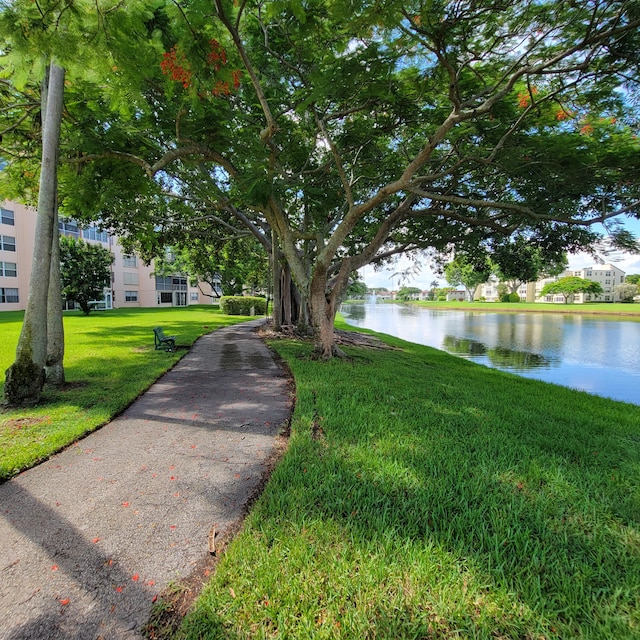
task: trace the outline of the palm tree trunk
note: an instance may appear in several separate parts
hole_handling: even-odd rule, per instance
[[[34,252],[27,305],[16,353],[16,360],[6,372],[5,391],[5,402],[10,405],[29,405],[38,403],[45,380],[45,367],[47,352],[47,307],[51,262],[52,241],[55,216],[57,185],[57,168],[64,90],[64,69],[51,63],[49,70],[48,84],[45,81],[46,101],[46,113],[44,119],[41,170]]]

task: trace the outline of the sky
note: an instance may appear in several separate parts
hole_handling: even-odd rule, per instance
[[[377,271],[370,265],[360,270],[360,276],[369,288],[383,287],[389,290],[396,290],[403,286],[417,287],[423,290],[431,289],[431,282],[437,279],[441,286],[448,286],[444,277],[437,275],[431,267],[427,260],[419,264],[419,273],[415,273],[403,279],[397,274],[412,267],[414,263],[406,258],[400,258],[396,265],[388,269]],[[605,260],[621,269],[627,274],[640,274],[640,254],[620,253]],[[595,266],[596,262],[590,254],[586,253],[568,254],[569,264],[569,269],[576,270],[591,266]],[[623,226],[640,238],[640,220],[626,220]]]

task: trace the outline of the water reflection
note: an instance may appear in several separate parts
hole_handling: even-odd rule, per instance
[[[500,346],[489,348],[484,343],[448,335],[443,340],[442,348],[448,352],[457,355],[474,358],[486,355],[492,364],[497,368],[519,371],[543,367],[550,367],[552,363],[551,359],[539,354],[531,352],[511,349]]]
[[[482,364],[624,401],[640,404],[640,322],[635,318],[608,317],[571,314],[499,313],[433,309],[393,304],[343,305],[342,311],[348,323],[399,337],[406,340],[435,347]]]

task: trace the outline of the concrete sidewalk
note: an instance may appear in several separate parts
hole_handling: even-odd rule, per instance
[[[119,417],[48,461],[0,486],[0,640],[50,639],[97,640],[139,638],[157,595],[171,583],[189,577],[209,557],[208,536],[213,526],[222,537],[242,518],[245,506],[259,486],[277,450],[278,435],[290,417],[291,401],[288,377],[255,332],[260,320],[221,329],[199,339],[190,352]]]

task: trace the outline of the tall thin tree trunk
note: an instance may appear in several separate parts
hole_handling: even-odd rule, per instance
[[[62,308],[61,279],[60,268],[60,254],[57,201],[54,212],[54,223],[52,237],[52,245],[47,307],[47,354],[45,366],[46,383],[58,386],[63,385],[65,381],[65,375],[63,362],[64,356],[64,334]]]
[[[52,242],[57,186],[57,167],[64,89],[64,69],[50,64],[43,133],[41,169],[34,251],[28,299],[22,328],[16,352],[16,360],[6,372],[5,391],[5,401],[10,405],[36,404],[39,400],[45,379],[45,366],[47,351],[47,303],[49,286]]]

